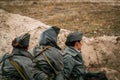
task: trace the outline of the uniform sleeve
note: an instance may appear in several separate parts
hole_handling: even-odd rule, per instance
[[[16,61],[19,66],[19,68],[20,66],[22,70],[24,74],[23,74],[26,78],[30,80],[34,80],[33,75],[34,75],[33,72],[33,65],[31,61],[27,59],[26,60],[22,58],[21,57],[21,61],[20,59],[17,59]],[[23,59],[24,60],[22,60],[22,59]]]
[[[47,56],[50,61],[51,64],[54,68],[55,73],[56,71],[55,80],[64,80],[64,74],[63,70],[64,66],[63,63],[63,59],[62,52],[61,51],[57,49],[52,47],[51,49],[50,47],[50,49],[46,51],[46,54]],[[48,65],[50,66],[49,63]],[[52,69],[53,71],[53,68]],[[52,73],[53,73],[53,72],[52,71]]]
[[[64,69],[63,60],[63,56],[61,54],[59,55],[54,56],[54,58],[50,60],[54,61],[53,62],[54,67],[57,72],[56,77],[55,75],[55,80],[64,80],[64,76],[63,67]]]
[[[64,66],[64,74],[66,78],[70,78],[69,77],[75,64],[73,59],[70,55],[66,55],[65,57],[64,55],[64,62],[63,60]]]
[[[35,60],[33,61],[35,63],[34,67],[35,69],[34,69],[34,73],[36,73],[34,75],[35,80],[48,80],[48,75],[44,71],[40,70],[40,68],[44,67],[44,65],[46,66],[46,62],[45,61],[39,61],[38,59],[37,62]],[[37,64],[36,64],[37,63]]]
[[[34,71],[37,73],[34,75],[34,79],[37,80],[48,80],[48,78],[47,74],[46,74],[42,71],[38,70]]]

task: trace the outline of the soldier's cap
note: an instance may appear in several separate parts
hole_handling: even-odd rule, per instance
[[[30,38],[30,34],[28,33],[24,33],[26,34],[20,35],[20,36],[15,38],[12,43],[13,46],[15,47],[19,46],[20,47],[27,47],[29,44]]]
[[[38,40],[39,45],[46,45],[44,46],[49,45],[53,47],[59,48],[59,46],[57,44],[57,38],[60,31],[60,28],[56,26],[51,26],[53,27],[50,27],[41,33],[43,34],[40,35],[39,42]]]
[[[76,31],[72,32],[68,35],[65,43],[68,43],[76,41],[81,41],[83,36],[83,33],[81,32]]]
[[[44,33],[42,34],[47,33],[53,35],[51,36],[57,37],[58,33],[59,35],[60,29],[60,28],[56,26],[53,26],[49,28],[42,32]],[[56,35],[57,36],[55,36],[55,35]]]

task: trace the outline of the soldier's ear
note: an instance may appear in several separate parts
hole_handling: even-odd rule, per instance
[[[75,42],[74,47],[77,47],[79,43],[77,42]]]
[[[29,44],[26,48],[27,51],[29,48]]]

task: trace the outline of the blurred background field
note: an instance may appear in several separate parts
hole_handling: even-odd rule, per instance
[[[32,18],[36,19],[50,25],[55,25],[60,27],[63,28],[71,30],[77,30],[81,31],[88,37],[95,36],[93,37],[105,35],[111,36],[112,35],[116,36],[120,35],[120,15],[120,1],[118,0],[105,0],[107,1],[101,0],[42,0],[44,1],[38,0],[6,0],[2,1],[2,0],[0,2],[0,8],[1,8],[9,12],[16,13],[24,16],[28,16]]]

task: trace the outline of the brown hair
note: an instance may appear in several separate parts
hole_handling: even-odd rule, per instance
[[[12,42],[12,46],[15,48],[24,48],[24,49],[28,48],[28,45],[26,46],[25,47],[18,42],[17,43],[16,37]]]

